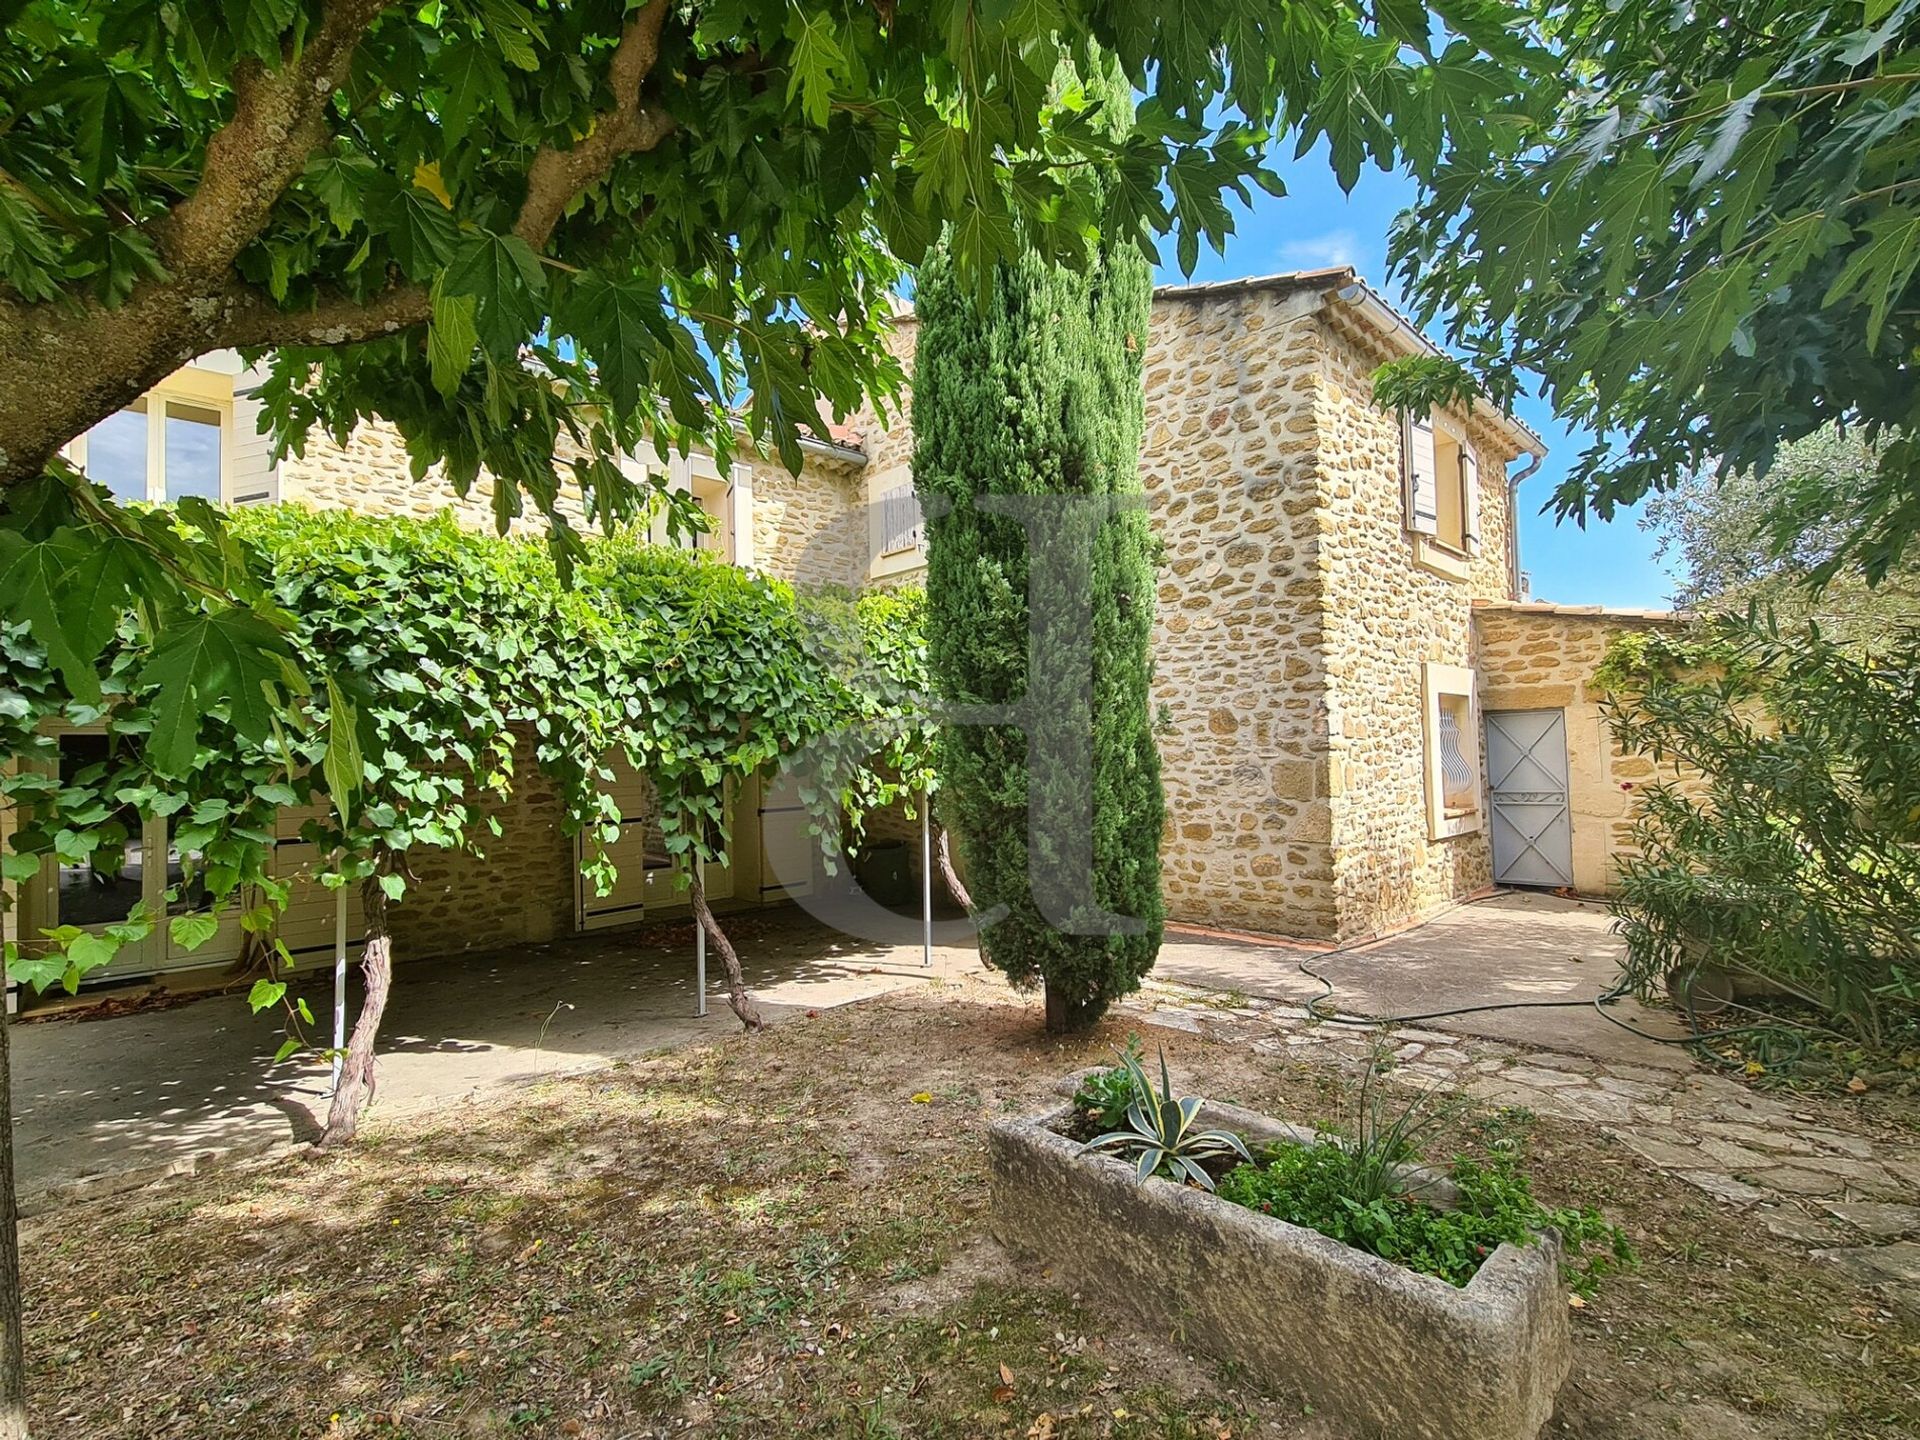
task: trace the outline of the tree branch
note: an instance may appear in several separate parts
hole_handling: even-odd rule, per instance
[[[264,292],[237,282],[229,291],[228,319],[221,336],[222,344],[242,348],[288,345],[329,346],[352,344],[391,334],[429,320],[431,310],[428,288],[420,285],[397,285],[367,300],[326,291],[311,305],[302,309],[283,309]]]
[[[326,114],[334,93],[343,85],[355,48],[389,0],[330,0],[322,6],[319,24],[304,46],[276,70],[252,58],[236,65],[232,83],[233,117],[208,140],[199,185],[154,226],[154,238],[164,264],[178,280],[222,275],[242,249],[260,233],[285,190],[327,138]]]
[[[601,113],[591,131],[570,149],[542,145],[528,169],[528,192],[514,226],[514,233],[536,251],[543,249],[570,202],[585,188],[606,176],[620,157],[651,150],[675,130],[672,115],[641,102],[641,90],[659,56],[660,36],[668,8],[667,0],[650,0],[630,18],[612,55],[607,79],[615,100],[612,109]]]

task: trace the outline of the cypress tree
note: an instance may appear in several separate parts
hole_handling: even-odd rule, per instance
[[[942,818],[958,839],[986,960],[1020,987],[1044,983],[1049,1031],[1088,1028],[1153,966],[1163,934],[1158,853],[1165,813],[1149,696],[1156,553],[1138,473],[1144,422],[1141,369],[1152,298],[1148,263],[1126,236],[1103,237],[1086,263],[1070,269],[1029,250],[977,284],[957,276],[942,249],[922,268],[916,295],[919,329],[913,394],[914,478],[928,515],[928,660],[938,696],[955,705],[1025,704],[1026,727],[951,724],[941,738]],[[1100,502],[1036,523],[1053,529],[1036,547],[1020,515],[997,513],[975,497],[1099,496]],[[1131,94],[1117,74],[1089,85],[1116,123],[1131,115]],[[1091,799],[1091,887],[1083,825],[1072,819],[1056,833],[1037,820],[1038,848],[1030,846],[1030,816],[1086,816]],[[1046,899],[1077,878],[1085,903],[1064,918]],[[1084,665],[1053,663],[1091,649],[1091,690]],[[1078,552],[1086,565],[1032,562]],[[1038,627],[1040,664],[1030,664],[1030,633]]]

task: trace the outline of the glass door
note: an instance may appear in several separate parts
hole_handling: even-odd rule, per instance
[[[241,933],[236,905],[223,906],[216,931],[206,942],[190,950],[173,942],[166,919],[210,909],[205,889],[187,878],[188,864],[198,856],[184,856],[171,842],[170,823],[162,818],[143,819],[132,806],[123,806],[109,815],[101,827],[107,839],[92,855],[76,861],[43,867],[38,898],[25,928],[28,939],[42,931],[72,925],[96,934],[124,921],[142,901],[159,921],[146,939],[124,943],[110,963],[87,973],[88,983],[216,964],[239,953]],[[58,736],[58,772],[63,785],[93,780],[109,762],[111,740],[102,733],[68,733]],[[169,903],[167,891],[180,886],[180,894]]]

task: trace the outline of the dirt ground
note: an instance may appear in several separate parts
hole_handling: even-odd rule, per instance
[[[984,1128],[994,1116],[1048,1099],[1063,1072],[1108,1058],[1127,1022],[1072,1044],[1043,1038],[1037,1011],[978,990],[892,996],[492,1102],[371,1127],[351,1153],[287,1161],[33,1221],[22,1232],[35,1434],[53,1437],[582,1437],[617,1440],[666,1435],[890,1437],[1277,1436],[1330,1440],[1341,1434],[1295,1396],[1181,1351],[1176,1337],[1137,1335],[1002,1259],[987,1235]],[[1920,1322],[1585,1128],[1506,1114],[1491,1123],[1527,1132],[1537,1190],[1547,1202],[1597,1204],[1627,1229],[1643,1261],[1575,1313],[1575,1365],[1548,1435],[1594,1440],[1622,1437],[1909,1437],[1920,1433]],[[1183,1032],[1149,1030],[1181,1075],[1208,1094],[1302,1119],[1337,1115],[1347,1077]]]

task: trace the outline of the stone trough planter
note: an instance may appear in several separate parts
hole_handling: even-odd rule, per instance
[[[990,1131],[992,1222],[996,1239],[1017,1255],[1039,1258],[1077,1292],[1219,1359],[1237,1362],[1270,1383],[1300,1391],[1325,1415],[1365,1433],[1405,1440],[1534,1440],[1546,1423],[1570,1365],[1570,1329],[1558,1238],[1548,1233],[1534,1246],[1501,1245],[1464,1288],[1415,1272],[1294,1225],[1161,1178],[1137,1183],[1131,1166],[1102,1155],[1083,1155],[1077,1142],[1057,1132],[1074,1112],[1067,1104],[1037,1116],[997,1122]],[[1241,1132],[1253,1144],[1310,1134],[1238,1107],[1208,1102],[1196,1123]]]

